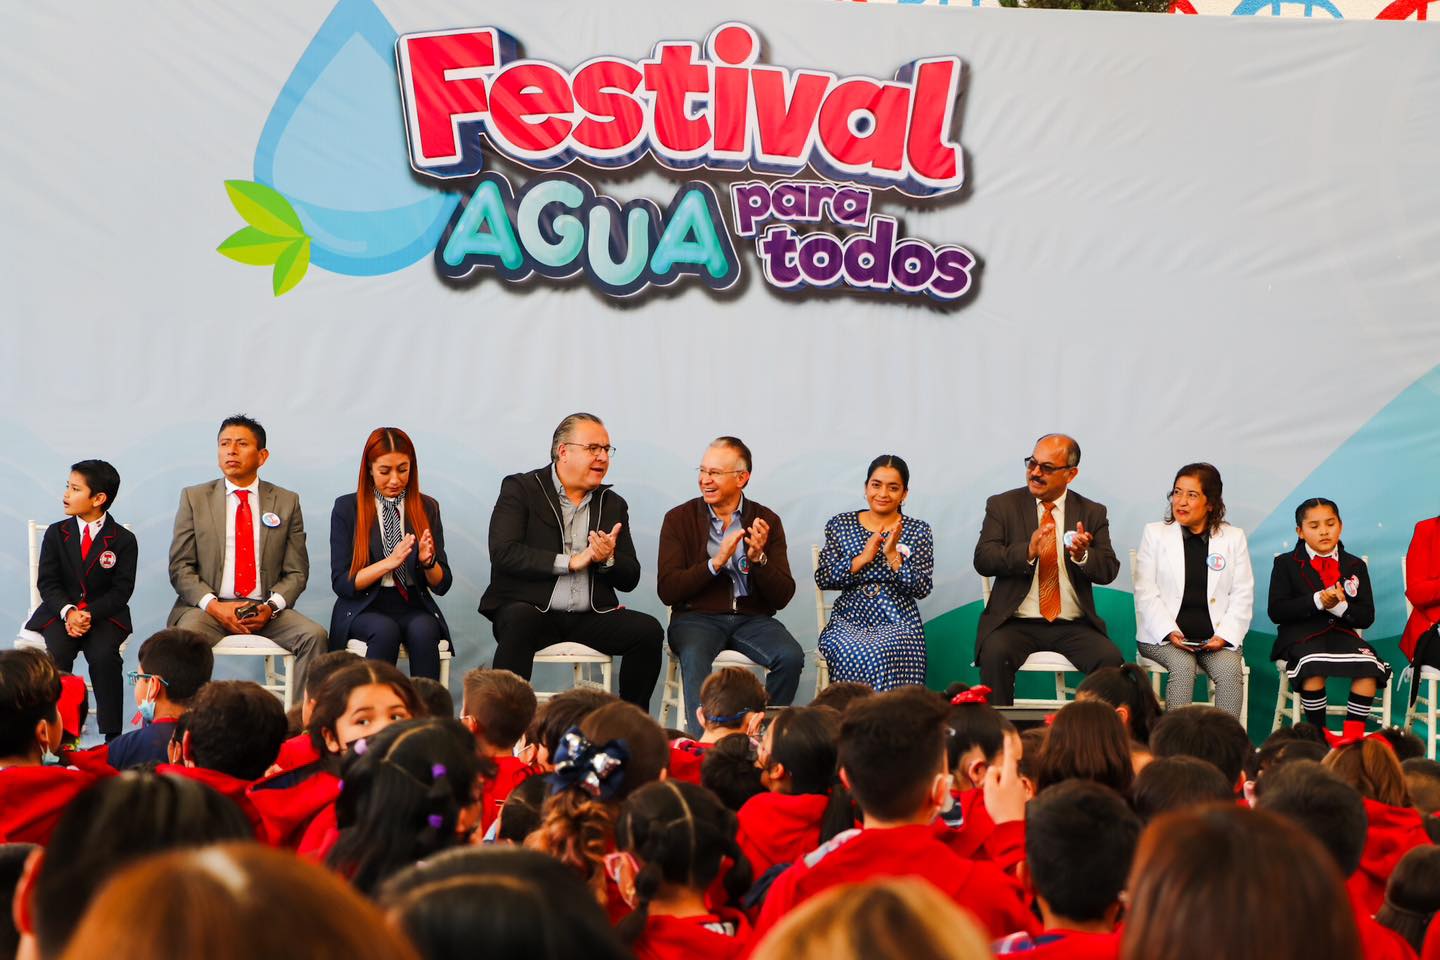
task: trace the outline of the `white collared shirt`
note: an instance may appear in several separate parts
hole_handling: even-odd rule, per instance
[[[1064,537],[1066,531],[1065,506],[1068,495],[1068,489],[1054,503],[1053,517],[1056,529],[1055,544],[1058,565],[1061,607],[1058,620],[1077,620],[1084,616],[1067,570]],[[1016,617],[1042,619],[1039,600],[1039,568],[1038,557],[1032,563],[1034,573],[1030,590],[1015,612]],[[1037,522],[1043,523],[1045,512],[1043,501],[1036,499]]]
[[[88,523],[78,516],[75,517],[81,539],[79,541],[83,546],[85,529],[89,528],[93,550],[96,541],[98,541],[100,531],[109,515],[103,512],[100,517],[95,521]],[[60,611],[61,621],[65,619],[69,611],[76,608],[74,604],[66,604]],[[82,556],[82,560],[87,559]]]
[[[1327,558],[1336,560],[1339,564],[1339,557],[1338,548],[1328,554],[1318,554],[1306,542],[1305,547],[1308,556],[1312,561],[1317,558]],[[1333,607],[1326,611],[1336,618],[1342,617],[1348,608],[1348,601],[1342,593],[1342,599]],[[1313,596],[1316,607],[1320,610],[1326,610],[1320,597],[1322,591],[1316,591]]]
[[[225,485],[226,524],[224,562],[220,582],[217,586],[218,593],[206,594],[196,606],[204,610],[218,596],[239,599],[235,594],[235,569],[236,515],[240,501],[235,491],[244,489],[250,493],[248,499],[252,520],[252,529],[256,567],[256,584],[247,596],[251,599],[265,599],[262,594],[262,585],[261,527],[263,522],[257,477],[248,487],[239,487],[226,478]],[[280,609],[285,609],[286,601],[279,593],[272,593],[268,599]]]

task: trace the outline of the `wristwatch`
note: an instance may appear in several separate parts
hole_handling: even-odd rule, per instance
[[[271,620],[279,616],[281,612],[281,608],[273,600],[267,598],[264,602],[264,604],[271,609]]]
[[[754,565],[759,566],[765,566],[768,562],[768,557],[766,553],[762,551],[760,555],[753,562]]]

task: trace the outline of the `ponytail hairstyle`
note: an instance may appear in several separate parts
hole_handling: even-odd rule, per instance
[[[631,853],[641,865],[635,879],[637,901],[635,910],[620,922],[617,929],[623,941],[633,944],[644,931],[651,902],[664,886],[679,886],[701,894],[711,888],[727,858],[732,863],[724,878],[724,888],[734,902],[752,885],[752,868],[736,841],[737,817],[708,790],[690,783],[668,780],[646,785],[626,799],[616,823],[617,849]]]
[[[619,804],[634,791],[658,779],[668,766],[670,753],[666,734],[650,716],[630,703],[618,701],[594,710],[561,738],[552,759],[556,771],[547,777],[551,792],[544,805],[540,826],[526,838],[526,846],[549,854],[577,870],[603,906],[607,900],[603,859],[612,846]]]
[[[1134,663],[1126,663],[1119,667],[1107,667],[1095,671],[1085,678],[1077,689],[1077,697],[1084,695],[1109,705],[1115,709],[1126,708],[1128,716],[1128,732],[1133,742],[1142,745],[1148,744],[1153,727],[1163,712],[1162,708],[1143,669]]]
[[[381,660],[357,659],[330,674],[313,694],[315,704],[309,724],[309,734],[313,745],[321,758],[331,756],[323,735],[327,730],[338,742],[337,723],[347,712],[349,698],[354,689],[373,684],[389,685],[406,706],[412,717],[423,716],[425,712],[409,680],[393,665]]]
[[[1002,752],[1005,735],[1014,729],[1014,725],[984,700],[985,688],[979,688],[972,699],[962,698],[968,690],[957,691],[951,698],[948,715],[947,758],[952,776],[969,777],[961,768],[962,758],[974,748],[979,748],[986,763],[993,763]]]
[[[1297,528],[1302,527],[1306,516],[1310,510],[1318,508],[1330,508],[1334,513],[1338,521],[1341,519],[1338,506],[1333,500],[1318,497],[1305,500],[1296,508],[1295,517]]]
[[[830,799],[821,821],[821,842],[827,841],[839,833],[852,828],[856,819],[853,801],[838,776],[838,742],[841,723],[840,714],[830,707],[788,707],[777,714],[770,726],[770,764],[781,764],[790,780],[790,793],[827,795]]]
[[[418,539],[429,527],[420,491],[417,461],[414,444],[404,431],[396,427],[381,427],[372,431],[365,444],[360,463],[356,500],[357,514],[349,575],[352,581],[361,570],[373,562],[370,557],[370,533],[377,525],[376,490],[371,471],[373,462],[384,454],[398,453],[408,457],[410,466],[409,477],[404,495],[405,530]]]
[[[473,738],[462,724],[450,718],[429,718],[398,722],[357,743],[342,765],[342,787],[334,807],[340,836],[326,864],[350,879],[357,890],[368,896],[394,872],[461,841],[457,829],[462,811],[476,802],[480,760],[475,751]]]

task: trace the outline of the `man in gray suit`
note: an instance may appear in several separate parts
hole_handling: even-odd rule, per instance
[[[980,668],[982,682],[992,689],[990,703],[1000,706],[1013,704],[1016,672],[1030,655],[1040,650],[1061,653],[1082,672],[1123,664],[1123,657],[1107,636],[1105,624],[1096,611],[1091,584],[1113,582],[1120,566],[1110,542],[1106,508],[1067,489],[1078,473],[1080,449],[1074,438],[1061,434],[1042,436],[1025,462],[1027,485],[989,498],[973,563],[978,573],[994,580],[990,598],[978,624],[975,661]]]
[[[206,637],[212,645],[232,634],[254,634],[263,636],[296,655],[294,689],[303,691],[310,660],[325,649],[326,633],[321,626],[293,609],[308,580],[308,556],[298,495],[258,479],[258,471],[268,458],[264,428],[251,418],[239,414],[223,420],[218,437],[218,459],[223,478],[185,488],[181,494],[170,551],[169,575],[178,596],[167,625],[192,630]]]

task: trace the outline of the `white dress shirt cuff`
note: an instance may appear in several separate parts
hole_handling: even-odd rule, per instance
[[[268,600],[277,607],[277,613],[280,611],[285,609],[287,605],[284,597],[277,592],[272,592]]]
[[[556,575],[564,575],[570,573],[569,562],[569,557],[565,554],[557,554],[552,565],[552,572]]]
[[[76,609],[76,605],[72,604],[67,604],[60,610],[60,617],[63,622],[67,618],[70,611]]]
[[[1348,600],[1341,600],[1329,611],[1332,615],[1337,618],[1343,617],[1348,608]]]
[[[216,595],[212,593],[208,593],[203,596],[197,604],[197,607],[202,610],[206,610],[211,602],[217,599]]]

